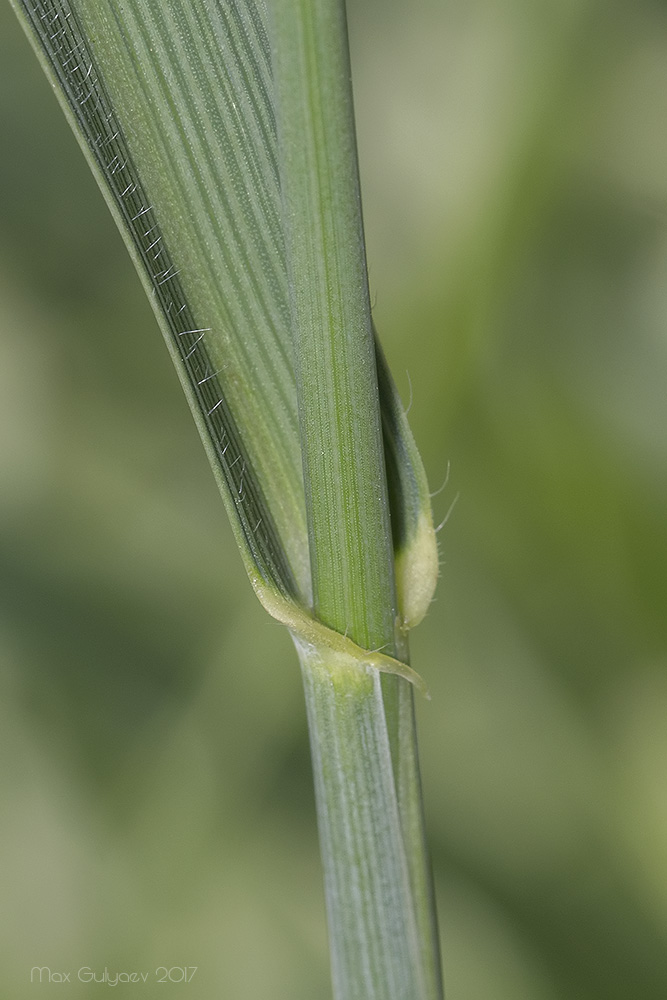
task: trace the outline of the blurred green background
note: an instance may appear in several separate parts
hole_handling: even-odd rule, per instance
[[[433,701],[419,705],[426,804],[435,869],[449,1000],[665,1000],[667,978],[667,7],[656,0],[352,1],[350,12],[366,220],[376,319],[404,397],[433,483],[437,521],[459,499],[441,535],[442,576],[435,604],[413,640],[414,663],[430,685]],[[297,665],[287,635],[264,614],[251,593],[196,433],[150,311],[102,200],[7,3],[0,7],[0,498],[1,983],[13,1000],[46,994],[97,996],[94,986],[29,985],[30,967],[152,972],[148,985],[117,986],[119,996],[303,1000],[329,996],[326,938],[305,719]],[[199,966],[188,985],[156,984],[154,969]]]

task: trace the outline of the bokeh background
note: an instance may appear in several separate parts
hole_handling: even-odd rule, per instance
[[[441,533],[442,575],[436,603],[413,639],[413,657],[433,693],[419,708],[427,814],[436,875],[448,1000],[665,1000],[667,991],[667,8],[656,0],[411,0],[349,0],[370,268],[377,320],[427,465],[438,521],[458,501]],[[147,304],[93,180],[7,4],[0,6],[0,477],[1,983],[13,1000],[42,995],[97,996],[101,987],[29,985],[30,967],[152,972],[147,986],[116,986],[118,996],[302,1000],[329,996],[326,937],[306,730],[298,670],[288,638],[263,612],[251,593],[198,438]],[[155,967],[199,966],[188,985],[155,983]]]

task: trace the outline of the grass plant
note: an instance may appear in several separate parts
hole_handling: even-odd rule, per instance
[[[403,410],[373,331],[367,277],[343,0],[279,0],[191,5],[173,0],[12,0],[121,230],[157,316],[213,468],[252,585],[267,610],[290,629],[301,661],[309,720],[336,1000],[435,1000],[442,995],[437,930],[423,824],[412,688],[423,684],[409,666],[407,633],[429,606],[437,573],[437,557],[425,476]]]

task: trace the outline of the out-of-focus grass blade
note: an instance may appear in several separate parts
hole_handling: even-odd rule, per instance
[[[211,462],[251,579],[268,610],[295,630],[302,631],[311,603],[310,569],[293,359],[272,76],[264,7],[253,2],[190,4],[167,0],[12,0],[87,156],[146,287],[180,377]],[[421,465],[388,370],[380,356],[380,386],[402,619],[408,626],[416,622],[428,605],[434,580],[435,546],[426,529],[430,516]],[[337,643],[335,638],[322,632],[322,641]]]

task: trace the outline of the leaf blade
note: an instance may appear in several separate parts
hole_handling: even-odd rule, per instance
[[[229,133],[220,116],[217,130],[207,130],[208,121],[190,107],[196,126],[184,126],[178,107],[180,90],[165,88],[165,67],[170,67],[170,20],[180,6],[171,2],[112,5],[87,1],[43,0],[15,4],[63,103],[146,287],[196,420],[247,566],[256,566],[265,583],[302,604],[309,602],[310,584],[290,335],[287,316],[285,267],[278,220],[277,186],[270,135],[271,110],[261,67],[256,63],[256,120],[263,114],[264,132],[257,132],[263,143],[264,223],[257,225],[258,202],[241,204],[233,195],[234,186],[212,181],[211,159],[223,159]],[[227,32],[221,5],[205,6],[188,28],[200,30],[205,17],[210,37]],[[203,69],[179,70],[181,87],[190,85]],[[206,143],[208,171],[191,173]],[[255,12],[246,19],[257,36],[261,26]],[[273,269],[263,268],[271,246]],[[237,143],[251,145],[248,135],[238,134]],[[248,265],[242,275],[236,253]],[[200,79],[199,96],[203,101],[205,88]]]

